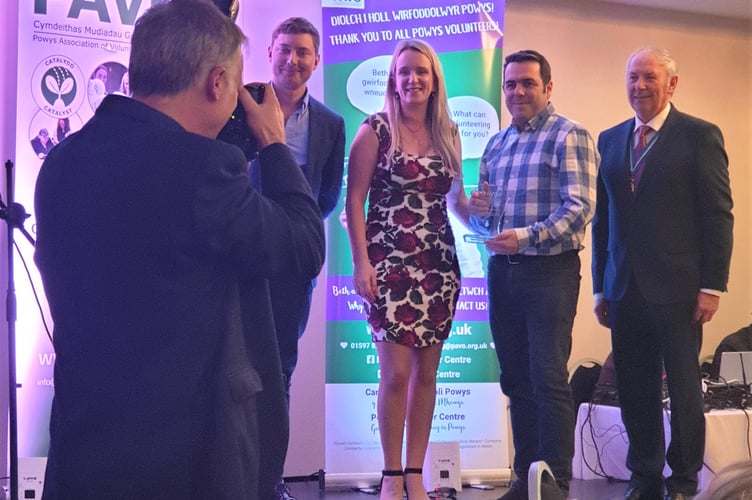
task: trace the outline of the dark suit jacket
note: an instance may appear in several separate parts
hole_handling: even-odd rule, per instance
[[[594,291],[610,301],[622,299],[632,273],[643,296],[652,303],[663,304],[694,301],[700,288],[726,291],[732,243],[732,202],[729,184],[728,165],[721,132],[715,125],[680,112],[673,106],[646,160],[642,177],[636,193],[632,195],[629,186],[629,151],[634,119],[628,120],[601,133],[598,143],[601,161],[598,179],[598,194],[596,211],[593,223],[593,257],[592,270]]]
[[[345,131],[343,118],[314,98],[309,96],[309,110],[308,163],[305,170],[305,175],[324,218],[326,218],[337,205],[341,191],[344,166]],[[257,162],[253,161],[251,165],[250,184],[258,190],[263,190]]]
[[[306,176],[324,218],[328,216],[338,203],[341,190],[344,166],[345,130],[344,121],[342,117],[311,96],[309,96],[309,126],[308,161]]]
[[[260,161],[266,189],[263,196],[248,187],[245,157],[236,147],[187,132],[174,120],[139,102],[124,97],[108,96],[87,124],[52,151],[39,172],[35,200],[38,233],[36,257],[54,321],[55,389],[50,426],[50,444],[44,499],[171,498],[256,499],[269,493],[258,491],[260,443],[271,434],[287,440],[286,413],[278,361],[269,300],[266,278],[292,274],[307,280],[317,275],[324,261],[323,222],[309,188],[287,147],[278,143],[261,150]],[[272,428],[263,423],[276,419],[279,424]]]
[[[52,149],[55,145],[49,137],[47,144],[42,144],[41,140],[38,136],[31,139],[31,145],[36,155],[42,154],[46,156]]]

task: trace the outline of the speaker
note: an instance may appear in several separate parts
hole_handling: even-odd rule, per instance
[[[459,442],[430,442],[428,446],[423,468],[423,478],[424,486],[428,492],[451,489],[458,491],[462,490]]]
[[[24,499],[41,499],[42,495],[47,457],[19,457],[18,462],[18,497]]]

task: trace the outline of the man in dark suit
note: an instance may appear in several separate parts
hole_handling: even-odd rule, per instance
[[[344,164],[345,129],[343,118],[310,95],[307,82],[320,61],[320,38],[318,30],[308,20],[298,17],[291,17],[281,22],[273,29],[268,55],[272,70],[272,83],[284,115],[287,143],[306,178],[324,218],[328,216],[337,205],[341,190]],[[273,312],[288,403],[291,380],[298,358],[298,340],[304,333],[308,319],[315,280],[307,279],[303,280],[291,275],[272,280],[270,284]],[[293,498],[280,476],[277,490],[279,499],[285,500]],[[254,174],[254,185],[260,184]]]
[[[732,205],[727,160],[721,132],[715,125],[678,111],[670,102],[678,81],[675,62],[665,49],[645,48],[632,53],[627,66],[627,94],[636,116],[602,133],[599,138],[600,165],[596,212],[593,225],[593,284],[596,295],[595,313],[600,324],[610,328],[623,421],[630,441],[627,463],[632,475],[625,499],[660,499],[663,495],[662,471],[667,460],[673,473],[665,482],[669,499],[690,498],[697,490],[697,475],[703,463],[705,431],[698,357],[702,338],[702,324],[710,320],[718,309],[720,294],[726,290],[732,244]],[[665,454],[661,394],[664,369],[669,391],[671,412],[671,442]]]
[[[282,471],[282,456],[271,447],[287,441],[287,417],[267,280],[283,274],[309,280],[318,274],[324,259],[323,221],[306,181],[285,144],[282,114],[273,92],[267,92],[259,105],[241,88],[243,33],[211,3],[199,0],[178,0],[153,7],[135,23],[129,67],[133,99],[108,95],[89,122],[52,151],[39,172],[35,198],[38,234],[36,256],[55,325],[55,390],[50,427],[50,446],[43,498],[265,499],[273,496],[274,476]],[[247,113],[249,126],[259,145],[263,196],[248,186],[246,160],[239,148],[214,140],[240,99]]]

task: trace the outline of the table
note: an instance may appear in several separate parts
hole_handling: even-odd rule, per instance
[[[579,408],[575,430],[575,453],[573,461],[573,477],[579,479],[597,479],[607,475],[616,479],[629,480],[630,472],[626,466],[628,439],[623,425],[618,407],[595,405],[584,403]],[[735,461],[750,459],[750,450],[752,446],[752,435],[750,431],[750,422],[752,410],[713,410],[705,414],[706,424],[706,439],[704,465],[698,477],[699,489],[704,488],[719,469]],[[667,446],[670,439],[670,412],[664,410],[664,429]],[[667,464],[664,470],[664,477],[670,476],[671,472]]]

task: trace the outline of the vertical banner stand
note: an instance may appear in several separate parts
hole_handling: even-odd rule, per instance
[[[18,500],[18,441],[17,408],[17,386],[15,328],[16,323],[17,307],[14,282],[14,228],[19,229],[34,247],[34,240],[23,227],[24,220],[29,217],[23,206],[13,201],[13,162],[9,160],[5,162],[6,170],[6,187],[7,205],[0,200],[0,217],[7,222],[7,260],[8,286],[6,302],[6,315],[8,326],[8,358],[9,380],[9,448],[10,470],[10,500]]]

